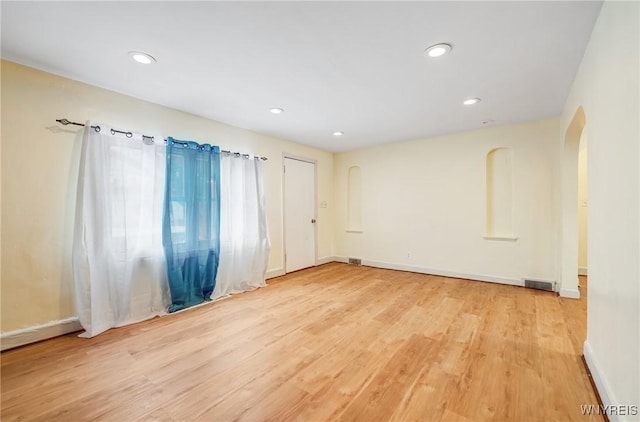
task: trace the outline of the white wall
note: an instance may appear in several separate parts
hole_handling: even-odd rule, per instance
[[[589,208],[588,237],[589,266],[587,336],[585,355],[605,404],[628,405],[640,405],[640,250],[639,245],[640,195],[639,150],[640,140],[639,118],[640,114],[639,99],[640,4],[636,2],[607,2],[603,6],[561,117],[562,134],[567,129],[576,111],[581,105],[584,109],[588,134],[588,186]],[[632,417],[619,416],[621,420],[638,420],[638,416]]]
[[[557,156],[556,147],[559,131],[558,118],[512,126],[485,128],[475,131],[388,145],[336,154],[334,162],[336,224],[335,233],[337,255],[362,258],[366,261],[403,268],[413,267],[435,273],[442,272],[517,283],[523,276],[554,281],[556,273],[556,235],[557,223],[553,191]],[[488,240],[484,238],[486,227],[486,196],[485,185],[487,152],[499,147],[511,148],[513,168],[513,233],[517,240]],[[362,201],[362,233],[347,233],[347,215],[348,169],[353,166],[361,167]]]
[[[55,123],[55,119],[64,117],[81,122],[89,119],[136,131],[218,144],[223,148],[266,156],[270,159],[265,164],[265,192],[271,247],[268,272],[277,273],[283,270],[282,209],[282,154],[288,153],[317,160],[318,184],[318,202],[327,200],[328,208],[318,208],[318,258],[332,257],[332,219],[333,157],[330,153],[223,124],[5,61],[1,61],[2,127],[2,203],[1,276],[2,310],[1,314],[2,332],[24,328],[75,316],[71,267],[72,232],[80,141],[77,127],[63,127]]]

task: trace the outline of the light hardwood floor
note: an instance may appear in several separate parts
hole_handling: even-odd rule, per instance
[[[580,404],[598,404],[580,359],[586,324],[586,301],[559,298],[555,294],[509,286],[332,263],[272,280],[270,286],[177,314],[110,331],[90,340],[70,335],[1,353],[1,421],[24,420],[192,421],[270,420],[421,421],[544,421],[599,420],[581,415]]]

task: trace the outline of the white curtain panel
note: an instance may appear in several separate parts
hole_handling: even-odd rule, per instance
[[[87,121],[83,137],[77,197],[73,252],[73,269],[76,292],[76,305],[80,321],[86,332],[81,336],[92,337],[110,328],[133,323],[165,313],[171,302],[169,293],[162,239],[162,220],[165,173],[165,146],[162,137],[155,137],[156,143],[144,140],[140,134],[127,135],[111,131],[111,127],[101,124],[99,133]]]
[[[221,209],[220,220],[221,230],[219,266],[215,289],[212,295],[213,299],[265,286],[265,275],[270,248],[266,219],[261,160],[222,153],[220,166],[221,176]]]

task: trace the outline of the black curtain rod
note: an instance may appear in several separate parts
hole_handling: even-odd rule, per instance
[[[85,124],[76,122],[72,122],[65,118],[60,119],[56,119],[56,122],[66,126],[67,125],[85,126]],[[242,156],[246,158],[250,158],[252,156],[249,154],[245,154],[238,152],[232,152],[228,150],[221,150],[222,154],[223,153],[229,154],[237,156]],[[122,131],[114,129],[111,129],[111,134],[114,135],[117,133],[123,134],[129,138],[133,137],[133,133],[129,131]],[[143,140],[148,140],[154,143],[154,136],[148,136],[143,134],[142,136]],[[101,130],[100,126],[91,126],[96,132],[100,132]],[[268,160],[268,157],[261,156],[260,159],[264,161]],[[167,141],[165,138],[165,144]]]

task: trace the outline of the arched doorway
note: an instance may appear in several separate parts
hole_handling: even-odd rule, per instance
[[[581,140],[586,142],[586,136],[585,132],[586,120],[584,109],[580,106],[576,111],[573,118],[566,131],[562,161],[562,199],[561,244],[559,284],[559,294],[564,297],[575,298],[580,298],[578,273],[579,251],[579,205],[579,178],[579,160]]]

